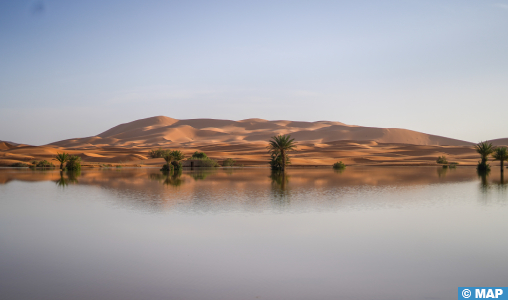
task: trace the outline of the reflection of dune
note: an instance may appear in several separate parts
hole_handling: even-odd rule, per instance
[[[317,194],[330,204],[339,203],[343,196],[359,188],[369,191],[374,188],[381,190],[409,190],[434,184],[469,182],[479,180],[474,168],[463,168],[451,169],[446,172],[436,172],[436,167],[377,167],[373,168],[349,167],[341,173],[330,169],[292,169],[283,174],[275,174],[266,169],[253,168],[247,169],[232,169],[220,170],[214,169],[186,170],[181,174],[165,174],[153,168],[138,168],[118,170],[112,169],[99,170],[87,169],[71,178],[67,172],[62,174],[57,170],[38,171],[5,169],[0,171],[0,183],[4,184],[16,180],[29,182],[44,181],[62,182],[62,178],[79,185],[100,187],[107,191],[112,191],[120,203],[127,206],[138,205],[152,209],[171,209],[175,208],[194,209],[206,209],[228,207],[238,207],[261,208],[266,205],[273,206],[274,202],[270,202],[272,197],[285,199],[285,205],[314,203]],[[499,174],[492,173],[486,180],[494,183],[499,181]],[[347,204],[351,206],[363,206],[365,202]],[[207,200],[196,202],[198,198]]]

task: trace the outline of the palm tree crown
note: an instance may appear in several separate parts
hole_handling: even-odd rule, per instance
[[[479,144],[475,145],[475,150],[481,155],[482,163],[484,163],[487,161],[488,155],[492,154],[494,151],[494,147],[491,143],[484,141],[486,142],[480,142]]]
[[[296,149],[296,144],[290,135],[279,135],[277,136],[273,136],[269,142],[268,148],[272,155],[278,156],[280,155],[281,160],[281,164],[282,170],[285,170],[287,153]]]
[[[508,160],[508,151],[506,147],[499,147],[495,149],[492,155],[495,160],[499,160],[501,164],[501,172],[505,171],[504,170],[504,161]]]
[[[69,154],[68,154],[64,152],[62,153],[57,153],[56,158],[56,160],[60,162],[60,169],[63,169],[63,165],[69,158]]]
[[[173,150],[175,151],[171,151],[172,159],[178,162],[179,161],[183,160],[185,157],[185,155],[179,150]]]
[[[173,153],[173,151],[169,150],[168,150],[164,152],[162,156],[163,158],[167,163],[169,165],[174,158]]]

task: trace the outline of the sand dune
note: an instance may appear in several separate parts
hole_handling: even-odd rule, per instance
[[[106,145],[114,146],[149,147],[165,146],[169,147],[192,146],[215,143],[228,143],[232,144],[258,142],[265,142],[271,137],[278,134],[291,134],[298,142],[315,144],[346,140],[357,141],[369,141],[381,143],[391,143],[421,145],[428,145],[469,146],[473,144],[464,141],[422,133],[404,129],[351,126],[338,122],[320,121],[316,122],[274,121],[259,119],[248,119],[239,121],[207,119],[200,119],[178,120],[162,116],[158,116],[119,125],[95,136],[86,138],[65,140],[49,144],[53,146],[79,148],[102,147]]]
[[[470,142],[398,128],[385,128],[365,127],[330,121],[307,122],[284,120],[247,119],[238,121],[209,119],[197,119],[179,120],[163,116],[158,116],[118,125],[95,136],[69,139],[38,147],[23,145],[0,141],[0,165],[7,165],[13,162],[26,162],[43,159],[51,160],[59,152],[65,151],[71,154],[80,156],[86,165],[109,163],[157,166],[163,164],[163,159],[149,159],[148,150],[157,148],[182,150],[188,157],[193,151],[204,151],[211,157],[220,161],[230,157],[245,165],[266,165],[269,156],[266,149],[267,142],[272,136],[280,134],[290,134],[298,143],[298,150],[292,154],[292,165],[330,165],[339,160],[352,165],[436,165],[436,157],[446,155],[449,161],[459,162],[464,165],[475,165],[479,157]],[[492,140],[495,145],[508,144],[508,139]]]
[[[0,150],[8,150],[16,147],[16,144],[15,144],[11,142],[0,141]]]
[[[491,142],[494,146],[508,146],[508,138],[503,138],[499,139],[490,140],[487,142]]]

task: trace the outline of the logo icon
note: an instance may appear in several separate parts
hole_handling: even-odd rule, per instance
[[[462,296],[465,298],[469,298],[471,295],[471,291],[468,289],[464,289],[462,292]]]

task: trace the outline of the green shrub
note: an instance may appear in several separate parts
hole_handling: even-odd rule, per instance
[[[204,168],[205,167],[220,167],[219,163],[215,160],[208,158],[209,159],[204,159],[202,160]]]
[[[346,165],[341,161],[339,162],[337,162],[333,164],[333,168],[336,169],[345,169],[346,167]]]
[[[55,166],[54,164],[45,160],[41,161],[33,161],[32,163],[34,164],[33,167],[38,168],[54,168]]]
[[[149,151],[149,157],[154,158],[163,158],[166,153],[172,150],[163,150],[160,148],[156,150],[153,149]]]
[[[73,171],[77,171],[81,169],[81,158],[78,156],[70,156],[67,162],[66,166],[67,170]]]
[[[223,166],[225,167],[232,166],[234,165],[236,161],[231,158],[227,158],[227,159],[223,161]]]
[[[11,167],[28,167],[28,164],[19,162],[12,164]]]
[[[448,164],[448,162],[446,158],[446,156],[439,156],[436,161],[439,164]]]
[[[195,151],[192,156],[191,159],[206,159],[209,157],[203,152],[201,152]]]

